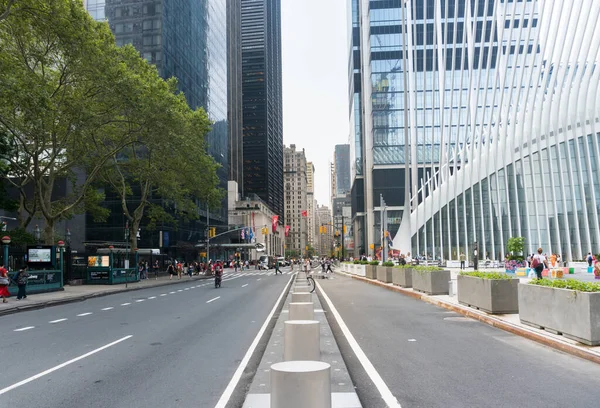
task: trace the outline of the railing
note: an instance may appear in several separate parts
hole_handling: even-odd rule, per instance
[[[32,294],[60,290],[63,286],[62,272],[59,270],[54,270],[32,271],[31,270],[27,272],[31,275],[27,278],[27,293]],[[11,295],[17,295],[18,289],[16,282],[17,273],[13,274],[10,274],[13,281],[9,287],[9,291]]]

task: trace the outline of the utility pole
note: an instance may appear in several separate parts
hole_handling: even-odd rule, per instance
[[[386,204],[383,198],[383,194],[380,194],[380,222],[381,236],[382,258],[382,262],[386,262],[386,238],[385,234],[387,230],[386,208]]]
[[[207,215],[206,218],[206,262],[207,266],[210,259],[209,254],[210,248],[209,250],[210,233],[210,229],[209,224],[210,226],[209,211],[209,207],[208,202],[206,206],[206,211]]]
[[[341,218],[342,218],[341,238],[342,244],[341,259],[343,262],[344,258],[345,245],[344,230],[345,228],[343,211],[342,209],[342,214]]]

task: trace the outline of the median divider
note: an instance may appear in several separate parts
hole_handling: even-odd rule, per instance
[[[252,382],[242,408],[362,408],[340,352],[317,295],[313,297],[304,281],[297,278],[288,296]],[[307,291],[301,291],[306,287]]]

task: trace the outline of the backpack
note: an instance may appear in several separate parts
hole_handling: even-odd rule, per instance
[[[539,258],[538,256],[534,256],[531,263],[531,268],[536,269],[540,264]]]

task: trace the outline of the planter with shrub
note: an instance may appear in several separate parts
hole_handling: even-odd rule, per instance
[[[449,294],[449,282],[451,278],[450,271],[438,267],[428,266],[417,266],[412,268],[412,279],[413,289],[416,291],[423,292],[430,295],[438,295]]]
[[[459,275],[457,280],[458,286],[458,299],[459,303],[482,310],[489,313],[501,314],[514,313],[518,313],[519,308],[518,301],[518,289],[519,279],[503,273],[483,272],[464,272]]]
[[[412,279],[412,275],[413,265],[400,265],[393,268],[392,279],[392,283],[405,288],[409,288],[413,286]]]
[[[519,316],[522,323],[554,332],[588,345],[593,346],[600,346],[600,284],[580,281],[572,279],[564,280],[543,280],[534,280],[526,284],[519,284],[518,296],[519,302]]]
[[[363,261],[365,265],[366,274],[365,276],[370,279],[376,279],[376,269],[379,264],[379,262],[375,260],[370,262],[366,261]]]
[[[392,262],[383,262],[381,266],[376,266],[377,280],[378,280],[385,283],[392,283],[392,273],[394,265],[394,263]]]

